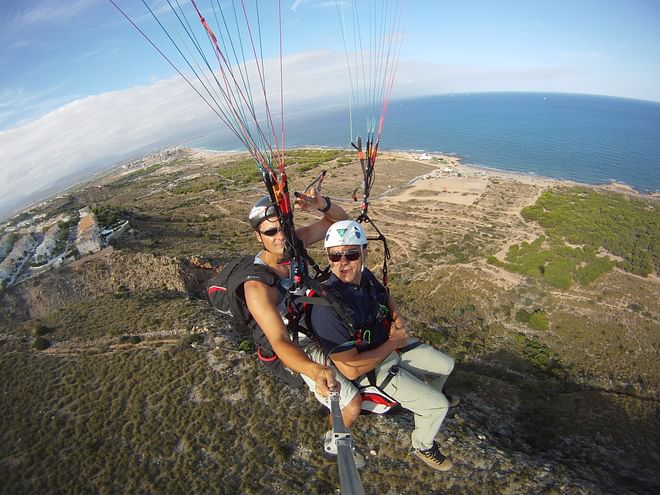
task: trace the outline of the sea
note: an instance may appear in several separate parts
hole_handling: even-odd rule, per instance
[[[460,157],[463,163],[500,170],[529,174],[590,184],[623,183],[645,193],[660,192],[660,103],[642,100],[578,94],[552,93],[465,93],[392,101],[388,109],[379,149],[451,154]],[[286,148],[306,146],[350,148],[350,128],[347,109],[340,109],[285,123]],[[236,144],[216,139],[210,134],[185,144],[189,146],[222,151],[237,148]],[[358,123],[353,123],[354,135],[361,131]]]

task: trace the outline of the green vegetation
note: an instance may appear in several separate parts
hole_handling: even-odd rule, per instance
[[[660,232],[660,215],[656,203],[612,193],[597,193],[584,188],[574,188],[561,190],[544,192],[535,205],[522,209],[522,214],[525,219],[537,222],[546,229],[546,235],[557,242],[564,241],[573,245],[582,245],[589,255],[594,255],[601,248],[613,255],[623,258],[617,265],[625,270],[638,275],[646,276],[653,272],[660,273],[660,246],[658,236]],[[582,274],[584,280],[592,279],[595,273]]]
[[[602,274],[608,271],[614,266],[614,262],[607,258],[598,256],[594,248],[590,246],[573,248],[556,239],[548,239],[544,236],[540,236],[530,244],[526,242],[511,247],[506,257],[506,262],[502,262],[493,256],[487,258],[487,262],[530,277],[540,278],[556,288],[567,289],[575,282],[587,285],[596,279]]]
[[[462,239],[454,243],[447,245],[445,249],[445,253],[449,258],[449,263],[465,263],[475,258],[483,255],[482,251],[482,247],[479,242],[475,239],[475,235],[473,232],[469,232],[463,235]]]
[[[109,187],[116,188],[121,188],[131,184],[135,180],[145,177],[149,175],[163,167],[166,163],[158,163],[145,167],[139,169],[129,173],[125,175],[119,179],[111,183]]]
[[[523,334],[519,334],[515,336],[515,342],[519,345],[521,353],[528,361],[532,365],[539,371],[543,373],[558,374],[563,377],[564,372],[561,368],[558,356],[554,353],[536,337],[529,338]]]
[[[255,183],[261,180],[261,174],[255,163],[254,159],[248,158],[229,165],[229,166],[219,169],[218,173],[222,179],[229,182],[230,185],[235,186],[242,186]]]
[[[521,309],[516,312],[515,319],[520,322],[525,324],[531,328],[540,331],[549,329],[549,320],[545,312],[541,309],[537,309],[530,313],[524,309]]]
[[[214,177],[205,177],[199,179],[181,184],[171,188],[169,188],[169,192],[176,194],[185,194],[198,193],[209,190],[217,191],[222,190],[225,186],[225,182],[221,181]]]
[[[56,243],[55,248],[55,252],[61,253],[66,249],[71,233],[71,228],[77,221],[72,220],[64,222],[62,221],[58,222],[58,229]]]
[[[42,337],[38,337],[34,339],[33,347],[37,350],[39,351],[44,350],[50,347],[50,341]]]
[[[51,328],[41,323],[35,322],[34,324],[33,335],[36,337],[42,336],[52,332]]]
[[[118,224],[122,221],[126,220],[130,217],[130,213],[128,210],[114,206],[96,206],[91,209],[97,218],[98,224],[103,227],[111,227]]]
[[[41,326],[48,327],[49,332],[63,338],[75,337],[88,339],[109,336],[121,337],[139,332],[147,332],[170,331],[174,329],[192,329],[195,322],[200,320],[208,309],[203,301],[191,301],[174,292],[154,290],[132,293],[121,287],[116,293],[69,304],[43,318]],[[26,332],[25,326],[35,325],[27,322],[15,328],[16,336]]]
[[[547,330],[549,327],[549,320],[546,314],[541,310],[535,310],[531,315],[528,323],[531,328],[537,330]]]
[[[545,235],[539,236],[534,242],[511,246],[503,262],[492,256],[488,257],[487,262],[530,277],[542,279],[554,287],[568,289],[575,283],[587,285],[616,266],[635,274],[645,276],[653,272],[660,272],[660,246],[658,236],[660,232],[660,218],[656,203],[629,198],[621,194],[598,193],[582,188],[574,188],[543,192],[535,205],[522,209],[522,215],[526,220],[538,222],[545,230]],[[618,261],[611,257],[619,257]]]
[[[28,281],[18,289],[31,297],[40,319],[0,325],[0,373],[12,379],[0,381],[0,407],[4,411],[0,439],[0,493],[243,493],[248,494],[335,493],[338,483],[336,462],[323,456],[320,439],[327,428],[327,414],[306,391],[282,387],[257,362],[251,337],[233,328],[202,301],[204,273],[240,253],[256,252],[257,247],[244,215],[261,190],[253,161],[222,157],[211,162],[182,161],[180,167],[135,180],[122,189],[104,185],[76,192],[66,203],[67,208],[95,205],[111,210],[116,204],[131,212],[131,230],[115,243],[107,264],[91,260]],[[373,206],[374,219],[391,241],[390,286],[412,334],[452,355],[457,363],[447,387],[464,401],[450,413],[438,437],[455,463],[451,477],[438,476],[412,460],[407,449],[412,422],[411,414],[360,418],[351,432],[362,452],[377,451],[362,474],[368,493],[558,493],[558,486],[590,493],[613,492],[657,493],[656,467],[647,453],[656,448],[658,316],[657,281],[613,271],[605,281],[564,293],[548,289],[552,283],[517,283],[517,276],[495,284],[491,271],[469,261],[500,250],[510,227],[516,229],[521,221],[512,213],[505,221],[490,216],[503,205],[512,212],[521,191],[534,198],[535,190],[518,187],[487,192],[479,210],[449,204],[429,208],[429,202]],[[603,271],[588,269],[609,253],[546,232],[537,242],[516,247],[534,259],[524,268],[540,281],[558,280],[555,285],[587,281]],[[327,156],[294,149],[290,178],[299,190],[315,176]],[[347,199],[359,178],[359,165],[340,153],[328,169],[344,161],[352,165],[327,178],[326,192]],[[17,288],[1,291],[4,322],[30,317],[18,303]],[[375,187],[404,183],[407,168],[385,161]],[[183,262],[172,272],[130,261],[150,252]],[[90,276],[109,291],[103,296],[89,295],[77,282]],[[373,243],[369,266],[378,269],[382,260],[382,248]],[[139,291],[136,277],[146,277],[155,290]],[[45,352],[35,351],[37,337],[53,345]],[[324,261],[323,249],[317,245],[309,251],[316,260]],[[297,223],[319,215],[299,215]],[[186,286],[190,293],[165,289]],[[254,462],[265,458],[268,452],[275,462]],[[514,264],[491,257],[490,263]]]
[[[186,345],[199,344],[205,343],[204,342],[204,335],[199,333],[194,333],[183,338],[182,343]]]
[[[251,353],[256,351],[256,347],[253,340],[243,340],[239,345],[239,351],[242,351],[247,353]]]
[[[298,173],[302,173],[313,169],[322,164],[338,158],[342,155],[342,151],[333,149],[295,149],[286,151],[286,165],[295,165],[295,171]]]
[[[206,190],[225,190],[229,187],[234,187],[250,185],[259,182],[261,178],[261,174],[253,158],[247,158],[222,167],[217,170],[221,181],[212,180],[207,177],[200,178],[189,184],[182,184],[171,189],[174,194],[183,194],[196,193]],[[287,165],[294,165],[296,173],[302,173],[340,156],[341,150],[314,150],[298,149],[286,151],[286,157]],[[276,163],[271,165],[276,167]]]

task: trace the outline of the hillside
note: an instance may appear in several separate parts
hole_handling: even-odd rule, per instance
[[[245,218],[249,206],[263,193],[253,164],[246,156],[181,150],[164,158],[146,157],[136,168],[119,169],[69,194],[65,202],[73,209],[84,206],[123,210],[132,228],[108,248],[0,292],[0,405],[4,413],[0,435],[0,493],[252,493],[256,494],[335,493],[339,481],[334,460],[323,456],[321,439],[327,427],[326,414],[305,390],[286,389],[260,367],[253,353],[241,350],[249,337],[233,330],[204,301],[204,282],[231,257],[258,249]],[[531,274],[513,270],[509,251],[536,244],[552,251],[552,231],[520,213],[546,193],[590,195],[627,201],[646,225],[658,225],[657,198],[615,194],[601,188],[572,190],[574,184],[477,170],[447,156],[423,161],[404,153],[381,153],[369,214],[387,237],[391,251],[390,284],[417,336],[455,356],[458,365],[447,386],[463,402],[450,414],[438,438],[456,466],[447,474],[435,474],[409,456],[412,415],[362,417],[353,429],[358,448],[368,457],[362,478],[368,493],[650,494],[660,492],[657,473],[660,432],[659,410],[660,282],[656,268],[647,277],[626,271],[622,256],[600,250],[612,263],[594,280],[557,287],[547,273]],[[360,169],[348,152],[329,150],[290,151],[292,190],[302,190],[324,167],[330,171],[323,190],[357,216],[357,205],[349,197],[360,182]],[[383,249],[373,243],[371,266],[378,272]],[[659,232],[651,230],[651,241],[656,247]],[[310,253],[321,262],[318,247]]]

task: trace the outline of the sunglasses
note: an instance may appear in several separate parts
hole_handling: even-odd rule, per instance
[[[282,229],[279,227],[274,227],[263,231],[259,231],[259,233],[268,237],[273,237],[277,235]]]
[[[355,261],[359,259],[361,255],[361,250],[357,249],[352,249],[344,252],[340,251],[338,252],[328,253],[328,259],[332,262],[339,262],[343,256],[349,261]]]

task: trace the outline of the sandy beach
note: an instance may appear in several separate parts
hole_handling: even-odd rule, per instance
[[[402,151],[380,151],[378,157],[377,167],[382,167],[383,162],[414,164],[418,164],[422,173],[413,177],[408,176],[405,183],[390,184],[387,189],[372,197],[372,200],[381,199],[387,203],[392,201],[423,200],[448,203],[467,206],[471,205],[483,195],[491,184],[496,184],[500,181],[516,183],[531,186],[537,191],[536,197],[545,189],[558,187],[579,186],[622,193],[638,197],[660,199],[660,193],[640,193],[629,185],[616,182],[596,185],[517,172],[494,169],[486,167],[463,163],[461,157],[449,154]],[[245,154],[235,151],[223,152],[201,149],[187,149],[194,161],[205,162],[220,162]],[[164,174],[172,171],[168,168],[164,168]],[[330,174],[337,173],[330,170]]]

